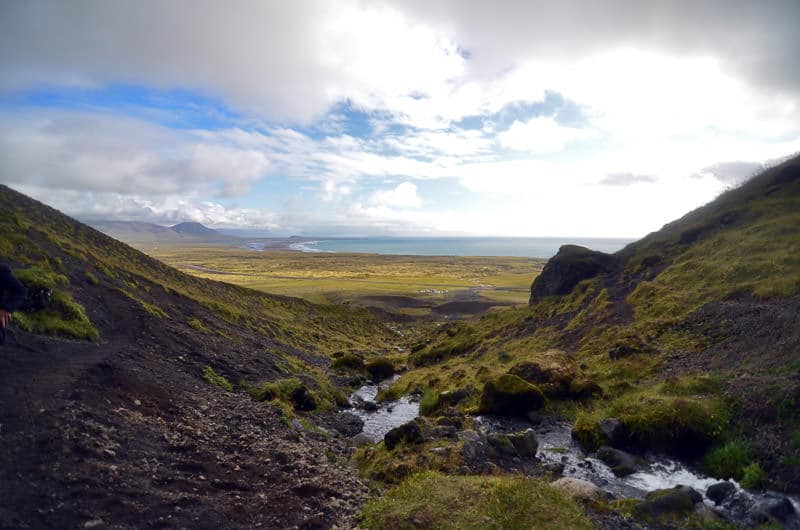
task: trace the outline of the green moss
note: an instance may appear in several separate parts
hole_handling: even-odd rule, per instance
[[[450,476],[434,472],[426,472],[412,477],[382,497],[369,501],[363,510],[361,525],[367,529],[407,529],[416,528],[439,529],[459,528],[468,529],[493,528],[555,528],[588,529],[591,525],[580,506],[563,494],[550,487],[544,480],[520,477]]]
[[[73,300],[69,293],[57,290],[53,292],[51,300],[47,308],[34,312],[14,312],[13,317],[14,323],[27,332],[66,336],[95,341],[99,338],[99,332],[92,324],[87,315],[83,306]]]
[[[545,403],[545,397],[539,388],[512,374],[505,374],[495,379],[487,382],[484,386],[480,401],[480,412],[485,413],[512,414],[523,414],[529,411],[540,409]]]
[[[661,450],[675,454],[700,455],[715,441],[719,439],[728,427],[729,415],[726,406],[719,398],[698,396],[694,397],[668,396],[649,390],[626,393],[605,406],[580,412],[573,426],[573,436],[589,449],[593,450],[606,442],[597,425],[598,419],[612,417],[618,418],[626,429],[631,442],[644,448]]]
[[[744,474],[744,470],[750,463],[750,457],[747,445],[741,441],[731,441],[710,451],[704,458],[704,466],[709,473],[717,478],[741,480]]]
[[[90,271],[86,271],[85,273],[86,281],[91,285],[99,285],[99,281],[95,275]]]
[[[156,305],[149,303],[145,301],[128,291],[123,289],[118,289],[119,292],[132,300],[136,301],[144,311],[153,316],[157,318],[169,318],[168,314]]]
[[[765,487],[767,483],[767,475],[759,463],[755,462],[747,466],[743,469],[743,475],[740,483],[743,487],[752,489]]]
[[[363,358],[351,353],[345,353],[335,358],[331,363],[331,368],[335,370],[352,371],[363,373],[365,372],[365,363]]]
[[[203,370],[202,374],[204,379],[209,383],[216,386],[222,388],[228,392],[232,392],[233,388],[232,384],[223,376],[218,374],[214,371],[212,367],[206,366]]]
[[[212,333],[199,319],[195,318],[190,318],[187,322],[190,327],[196,331],[207,334]]]
[[[319,405],[318,395],[314,392],[309,390],[303,382],[296,378],[287,378],[271,382],[264,383],[250,390],[250,392],[254,399],[261,401],[277,401],[289,404],[296,410],[310,411],[316,409]]]
[[[14,270],[14,276],[28,288],[40,288],[52,290],[59,286],[65,286],[69,285],[69,281],[66,276],[54,272],[40,265],[27,268]]]

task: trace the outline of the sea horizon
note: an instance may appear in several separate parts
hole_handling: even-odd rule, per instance
[[[546,259],[554,256],[562,245],[573,244],[608,253],[616,252],[637,238],[547,237],[398,237],[383,236],[379,237],[342,238],[309,237],[289,245],[289,249],[310,253],[351,253],[395,255],[447,256],[524,257]],[[255,243],[249,243],[248,248],[262,250],[268,246],[260,247]]]

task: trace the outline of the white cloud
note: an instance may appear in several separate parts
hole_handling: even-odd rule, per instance
[[[8,183],[31,185],[67,190],[82,190],[151,195],[168,193],[202,195],[234,195],[243,193],[267,171],[270,161],[263,152],[251,148],[235,146],[209,135],[197,135],[189,131],[179,131],[125,116],[90,112],[48,110],[0,114],[0,166],[4,168],[4,177]]]
[[[379,206],[399,208],[417,208],[422,204],[422,200],[417,194],[417,186],[410,182],[404,182],[397,185],[394,189],[379,191],[374,193],[371,200],[375,204]]]
[[[526,122],[514,121],[509,129],[497,135],[498,141],[502,146],[519,151],[524,151],[536,154],[552,153],[561,151],[571,142],[589,137],[589,133],[581,129],[561,126],[551,117],[535,117]]]

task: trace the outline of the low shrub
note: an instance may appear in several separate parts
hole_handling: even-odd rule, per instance
[[[223,376],[215,372],[212,367],[206,366],[203,370],[202,374],[204,379],[209,383],[216,386],[222,388],[228,392],[233,392],[233,387],[229,380]]]
[[[749,452],[747,447],[742,441],[731,441],[708,452],[704,459],[704,465],[707,471],[712,475],[718,478],[739,480],[743,477],[745,468],[750,462]]]

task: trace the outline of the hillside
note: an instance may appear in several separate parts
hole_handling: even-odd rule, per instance
[[[0,357],[0,420],[4,440],[0,452],[0,528],[152,527],[235,528],[259,526],[314,528],[351,525],[367,490],[351,469],[340,464],[345,451],[342,440],[312,426],[325,423],[345,396],[327,371],[332,357],[346,353],[389,351],[392,337],[363,310],[317,305],[291,298],[270,295],[183,274],[95,230],[6,187],[0,185],[0,261],[8,262],[30,291],[52,290],[52,298],[45,308],[14,313],[14,323]]]
[[[588,450],[610,442],[601,420],[613,418],[626,434],[615,442],[633,451],[653,450],[675,455],[719,478],[752,479],[752,483],[797,492],[800,488],[800,250],[800,157],[794,157],[613,255],[594,253],[579,247],[564,247],[532,284],[530,307],[494,313],[475,321],[444,326],[414,348],[410,361],[415,367],[386,394],[387,398],[414,389],[424,390],[423,409],[434,416],[453,401],[451,392],[458,392],[457,409],[473,413],[486,408],[487,389],[509,372],[537,386],[548,400],[542,414],[574,421],[573,434]]]

